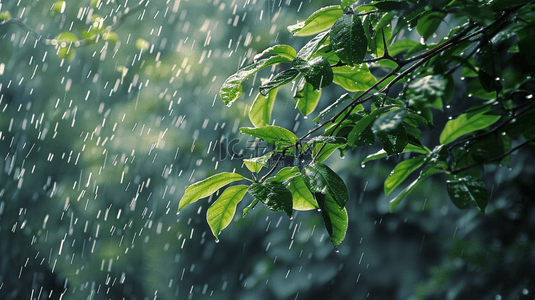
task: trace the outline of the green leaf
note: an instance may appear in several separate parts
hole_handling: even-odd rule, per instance
[[[425,157],[415,157],[398,163],[394,169],[386,180],[384,186],[385,195],[388,195],[400,184],[415,170],[421,166],[422,166],[425,161]]]
[[[235,214],[237,205],[243,198],[246,192],[247,192],[248,186],[242,185],[228,187],[215,202],[208,208],[207,213],[207,221],[216,239],[219,239],[219,235],[221,231],[229,225],[233,218]]]
[[[345,144],[331,144],[327,143],[324,147],[323,144],[316,144],[313,149],[313,156],[315,156],[317,152],[321,149],[321,150],[320,154],[316,157],[316,162],[320,163],[326,160],[335,150],[345,146]]]
[[[57,36],[55,40],[56,42],[57,53],[58,57],[62,58],[63,59],[69,59],[73,57],[75,53],[75,49],[74,51],[75,46],[74,43],[79,40],[78,39],[73,33],[69,32],[62,32]]]
[[[331,44],[333,49],[339,58],[344,62],[352,66],[361,63],[366,54],[367,48],[367,41],[362,23],[359,17],[353,14],[344,14],[335,22],[331,30],[330,35]]]
[[[269,92],[267,98],[260,94],[258,94],[253,103],[249,112],[249,118],[251,122],[255,127],[259,127],[266,126],[270,124],[271,115],[278,90],[275,88]]]
[[[325,194],[331,195],[341,209],[344,207],[349,198],[347,188],[342,179],[332,170],[327,166],[320,163],[304,166],[302,170],[303,177],[310,191]]]
[[[203,180],[195,183],[191,185],[186,189],[184,194],[181,200],[180,198],[178,211],[179,211],[188,205],[202,198],[209,196],[215,192],[222,187],[232,182],[244,179],[242,175],[235,173],[231,173],[225,172],[214,175]]]
[[[468,134],[478,130],[483,129],[491,125],[500,119],[500,116],[496,115],[485,115],[485,112],[481,112],[477,113],[466,113],[461,115],[457,118],[453,120],[449,120],[446,124],[443,130],[440,135],[440,144],[447,144],[466,134]]]
[[[358,140],[358,137],[365,131],[368,126],[382,114],[392,109],[392,107],[390,106],[385,106],[374,109],[369,115],[367,115],[357,122],[351,131],[348,136],[348,140],[354,141]]]
[[[353,67],[347,66],[337,67],[333,68],[334,77],[333,82],[343,87],[348,91],[363,91],[367,89],[371,86],[376,83],[376,79],[371,73],[368,68],[366,64],[362,64],[357,67]]]
[[[432,169],[427,169],[429,170],[424,169],[420,174],[420,176],[407,187],[402,191],[395,197],[390,201],[390,211],[393,211],[397,209],[401,200],[413,190],[426,178],[430,176],[441,172],[441,170],[439,169],[434,168]]]
[[[338,204],[331,195],[316,194],[316,198],[320,208],[324,220],[325,226],[331,238],[331,241],[335,247],[339,245],[344,239],[347,231],[348,225],[348,216],[346,208],[340,208]]]
[[[236,73],[227,78],[223,84],[219,92],[220,96],[226,105],[229,106],[237,99],[241,96],[242,92],[242,83],[248,78],[254,74],[262,69],[272,65],[280,63],[291,62],[291,60],[285,57],[277,55],[278,56],[273,56],[268,59],[264,59],[257,61],[251,65],[241,69]]]
[[[426,40],[435,33],[444,18],[446,14],[442,12],[431,11],[423,14],[419,19],[417,25],[417,30],[424,40]]]
[[[303,74],[307,82],[311,84],[315,90],[327,86],[331,84],[333,80],[333,72],[331,67],[328,61],[324,58],[320,56],[321,57],[316,57],[310,60],[305,60],[298,57],[292,62],[293,67]]]
[[[341,4],[342,9],[344,9],[350,6],[354,3],[358,1],[359,0],[341,0],[342,3]]]
[[[321,90],[315,90],[313,86],[309,83],[304,80],[303,79],[294,96],[294,97],[297,102],[297,106],[299,110],[305,117],[314,111],[320,99],[321,95]]]
[[[279,73],[272,78],[266,81],[259,87],[259,91],[263,96],[267,96],[268,93],[272,90],[288,83],[292,81],[299,73],[299,71],[293,68],[287,70],[285,70]]]
[[[248,159],[244,159],[244,163],[247,168],[252,172],[254,173],[258,173],[263,167],[267,167],[268,165],[269,160],[270,160],[273,153],[271,152],[270,152],[262,156]]]
[[[296,57],[296,50],[292,47],[288,45],[284,45],[278,44],[280,45],[275,45],[266,49],[260,53],[255,55],[253,59],[255,61],[256,61],[263,56],[268,54],[281,56],[286,58],[291,61],[292,60]]]
[[[285,167],[280,170],[276,175],[272,177],[267,179],[266,181],[276,181],[282,183],[286,181],[287,181],[293,177],[298,176],[300,175],[300,171],[298,167]]]
[[[376,134],[380,132],[389,132],[397,128],[402,123],[404,119],[407,115],[407,109],[403,108],[399,108],[401,109],[396,109],[389,112],[376,119],[372,127],[373,132]]]
[[[378,132],[377,137],[383,144],[385,151],[390,155],[394,154],[401,153],[408,143],[408,138],[405,130],[403,124],[394,129],[388,132]]]
[[[270,210],[275,211],[281,211],[286,213],[291,218],[293,203],[292,198],[292,194],[285,185],[279,182],[273,182],[269,182],[259,183],[254,183],[249,187],[248,192],[256,199],[257,199],[266,205]]]
[[[299,175],[292,177],[288,180],[287,188],[289,189],[292,194],[293,202],[293,210],[307,210],[318,209],[319,207],[317,203],[312,194],[306,185],[304,181],[303,177],[300,173]]]
[[[427,147],[423,146],[419,146],[409,143],[405,148],[402,153],[409,152],[413,152],[423,154],[427,154],[431,152]],[[383,149],[382,149],[377,152],[369,155],[365,158],[361,164],[362,165],[363,165],[368,162],[371,161],[383,158],[388,156],[388,153]]]
[[[319,49],[321,44],[325,42],[325,40],[329,37],[328,32],[329,34],[329,30],[324,32],[320,33],[317,35],[301,48],[297,54],[296,58],[300,58],[304,60],[309,60]]]
[[[295,143],[299,140],[296,135],[290,131],[284,128],[277,126],[261,126],[263,127],[254,128],[246,127],[240,128],[240,134],[247,134],[261,139],[269,143],[274,145],[284,147]]]
[[[342,95],[335,101],[330,105],[320,112],[317,117],[312,121],[317,122],[319,122],[320,118],[327,114],[335,108],[341,103],[348,100],[353,100],[351,96],[348,94],[346,93]]]
[[[315,34],[323,31],[329,29],[338,18],[343,15],[343,11],[340,5],[334,5],[321,8],[308,17],[305,21],[299,22],[297,24],[286,27],[294,36],[306,36]]]
[[[463,209],[468,208],[473,201],[482,213],[484,211],[488,201],[487,191],[484,182],[479,178],[474,178],[470,176],[465,177],[452,179],[453,180],[447,180],[447,188],[449,196],[452,201],[458,208]]]

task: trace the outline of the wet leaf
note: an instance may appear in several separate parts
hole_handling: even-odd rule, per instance
[[[404,119],[408,114],[407,109],[403,108],[399,108],[401,109],[396,109],[389,112],[381,116],[375,120],[372,127],[373,133],[378,134],[376,133],[383,132],[389,132],[396,129],[402,123]]]
[[[383,144],[384,150],[390,155],[394,154],[401,153],[408,143],[408,137],[405,129],[402,124],[391,131],[387,132],[382,131],[377,133],[377,137]]]
[[[303,177],[300,173],[299,175],[292,177],[288,180],[287,188],[289,189],[292,194],[293,202],[293,209],[298,210],[310,210],[319,208],[317,203],[312,194],[306,185],[304,181]]]
[[[300,175],[300,171],[298,167],[285,167],[280,170],[276,175],[267,179],[266,181],[276,181],[282,183],[292,178],[292,177]]]
[[[419,177],[415,180],[395,197],[390,201],[390,211],[395,211],[398,207],[400,202],[426,178],[430,176],[441,172],[441,169],[432,168],[430,169],[425,169],[421,172]]]
[[[303,74],[307,82],[311,84],[314,90],[317,90],[323,87],[327,86],[331,84],[333,80],[333,72],[331,67],[328,61],[324,58],[320,56],[321,57],[316,57],[310,60],[305,60],[298,57],[292,62],[293,67]]]
[[[259,87],[259,91],[263,96],[267,96],[268,93],[275,88],[277,88],[290,82],[299,74],[299,71],[293,68],[287,70],[285,70],[272,77],[272,78],[266,81]]]
[[[258,173],[263,167],[267,167],[268,165],[269,160],[270,160],[273,153],[271,152],[265,155],[258,157],[248,159],[244,159],[244,163],[245,165],[249,170],[250,171],[254,173]]]
[[[261,139],[269,143],[274,145],[284,147],[295,143],[299,140],[296,135],[290,131],[284,128],[277,126],[265,126],[261,127],[255,128],[246,127],[240,128],[240,134],[247,134]]]
[[[324,147],[323,144],[317,144],[314,146],[312,155],[316,158],[316,162],[320,163],[326,160],[335,150],[345,146],[345,144],[332,144],[328,143]],[[320,151],[321,148],[321,150],[320,154],[316,157],[317,152]]]
[[[325,226],[331,238],[331,241],[335,247],[339,245],[344,239],[347,231],[348,225],[348,216],[346,208],[340,208],[340,207],[330,194],[325,195],[321,194],[316,194],[316,198],[320,208],[324,221]]]
[[[253,59],[255,62],[260,58],[265,55],[271,54],[272,55],[276,55],[284,57],[290,60],[293,60],[296,56],[296,50],[292,47],[288,45],[284,45],[280,44],[279,45],[275,45],[266,49],[260,53],[255,55]]]
[[[394,169],[386,180],[384,186],[385,195],[389,195],[393,190],[407,178],[410,174],[421,166],[422,166],[425,161],[425,157],[416,157],[414,158],[408,159],[397,164]]]
[[[298,88],[294,97],[297,102],[297,106],[299,110],[305,117],[314,111],[318,103],[321,96],[321,90],[315,90],[313,86],[309,83],[302,79],[302,82]]]
[[[249,187],[248,191],[253,197],[266,205],[270,210],[275,211],[281,211],[286,213],[291,218],[293,203],[292,198],[292,194],[284,184],[278,182],[268,181],[270,182],[258,183],[254,183]]]
[[[306,36],[316,34],[325,30],[329,29],[335,22],[339,17],[343,15],[343,11],[339,5],[334,5],[321,8],[308,17],[305,21],[299,22],[297,24],[289,26],[288,27],[289,32],[296,36]]]
[[[258,94],[253,103],[249,112],[249,118],[251,122],[255,127],[259,127],[266,126],[270,124],[271,115],[278,90],[275,88],[270,91],[267,97],[265,97],[261,94]]]
[[[468,208],[473,201],[482,213],[484,211],[488,201],[488,197],[486,187],[481,178],[474,178],[470,176],[465,177],[457,178],[451,180],[447,180],[447,188],[449,196],[452,201],[458,208],[463,209]]]
[[[371,73],[366,65],[364,63],[358,67],[353,67],[347,66],[337,67],[333,68],[334,77],[333,82],[343,87],[348,91],[363,91],[367,89],[371,86],[376,83],[376,79]]]
[[[343,14],[334,24],[330,33],[330,37],[332,48],[340,59],[351,66],[361,63],[366,54],[367,48],[367,41],[362,23],[359,17],[353,14]]]
[[[243,198],[246,192],[247,192],[248,186],[242,185],[228,187],[213,204],[208,208],[206,217],[209,225],[216,239],[219,239],[219,235],[223,229],[227,227],[231,222],[235,214],[237,205]]]
[[[335,108],[341,103],[348,100],[352,100],[352,98],[349,94],[345,93],[346,94],[341,95],[338,99],[331,104],[320,112],[317,117],[312,121],[317,122],[319,122],[320,118],[327,114]]]
[[[227,78],[223,84],[219,92],[220,96],[226,105],[229,106],[242,95],[242,83],[248,78],[254,74],[262,69],[275,64],[287,62],[292,62],[288,58],[281,56],[277,55],[272,57],[268,59],[263,59],[256,62],[246,67],[241,69],[236,73]]]
[[[205,179],[201,181],[195,183],[186,188],[185,192],[182,198],[180,199],[178,211],[179,211],[188,205],[195,202],[200,199],[209,196],[214,193],[219,189],[224,186],[230,183],[236,181],[241,180],[244,178],[241,174],[224,172],[212,176]]]
[[[442,12],[431,11],[423,14],[419,19],[417,25],[417,30],[424,40],[426,40],[435,33],[444,18],[446,14]]]
[[[346,186],[342,179],[332,170],[327,166],[320,163],[304,166],[302,170],[303,177],[310,191],[325,194],[329,194],[336,202],[340,208],[343,208],[348,200],[348,191]]]
[[[440,136],[440,144],[447,144],[466,134],[468,134],[478,130],[483,129],[493,124],[500,119],[500,116],[494,115],[486,115],[485,112],[481,112],[477,113],[466,113],[461,115],[453,120],[449,120],[446,124]]]

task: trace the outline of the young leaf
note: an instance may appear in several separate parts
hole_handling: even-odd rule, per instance
[[[328,232],[331,238],[331,241],[335,247],[339,245],[344,239],[347,231],[348,225],[348,216],[346,208],[340,208],[338,204],[331,195],[316,194],[316,198],[321,210],[325,225]]]
[[[287,189],[285,185],[279,182],[271,182],[258,183],[254,183],[249,187],[248,192],[256,199],[257,199],[266,205],[270,210],[277,211],[282,211],[286,213],[291,218],[293,204],[292,197],[292,193]]]
[[[191,185],[186,189],[184,194],[181,200],[180,198],[178,211],[179,211],[188,205],[202,198],[204,198],[212,194],[222,187],[230,183],[236,181],[241,180],[244,178],[241,174],[224,172],[212,176]]]
[[[314,111],[318,103],[321,96],[321,90],[315,90],[313,86],[309,83],[303,80],[295,94],[294,97],[297,102],[297,106],[299,110],[305,117]]]
[[[284,45],[278,44],[280,45],[275,45],[266,49],[260,53],[255,55],[253,59],[255,61],[256,61],[261,57],[268,54],[277,55],[284,57],[290,60],[293,60],[296,56],[296,50],[292,47],[288,45]]]
[[[304,166],[302,170],[303,177],[310,191],[318,193],[327,194],[331,195],[341,209],[343,208],[348,200],[348,191],[346,186],[342,179],[332,170],[327,166],[320,163]]]
[[[240,128],[240,134],[247,134],[261,139],[271,144],[284,147],[295,143],[299,140],[296,135],[288,130],[284,128],[276,126],[264,126],[262,127],[254,128],[246,127]]]
[[[260,94],[258,94],[253,103],[249,112],[249,118],[252,124],[256,127],[260,127],[269,125],[272,111],[278,90],[279,89],[275,88],[270,91],[267,98]]]
[[[213,204],[208,208],[206,217],[209,225],[216,239],[219,239],[218,235],[219,235],[221,231],[229,225],[233,218],[236,211],[236,207],[238,203],[242,200],[246,192],[247,192],[248,186],[242,185],[228,187]]]
[[[367,41],[362,23],[359,17],[353,14],[344,14],[335,22],[331,30],[330,35],[331,44],[333,49],[339,58],[344,62],[352,66],[361,63],[366,54],[367,48]]]
[[[241,69],[236,73],[227,78],[223,84],[219,92],[220,96],[226,105],[229,106],[237,99],[241,96],[242,92],[242,83],[248,78],[254,74],[262,69],[272,65],[280,63],[291,62],[291,60],[285,57],[277,55],[278,56],[273,56],[268,59],[264,59],[257,61],[251,65]]]
[[[254,173],[258,173],[263,167],[267,167],[268,166],[268,162],[271,158],[273,152],[266,153],[268,154],[262,156],[249,159],[244,159],[244,163],[245,165],[249,170],[250,171]]]
[[[299,71],[293,68],[290,69],[286,70],[285,70],[279,73],[269,80],[264,82],[263,83],[259,88],[259,92],[264,96],[268,96],[266,95],[272,90],[288,83],[292,81],[299,73]]]
[[[288,182],[287,187],[292,194],[293,202],[293,209],[298,210],[307,210],[318,209],[319,207],[317,203],[312,194],[308,188],[305,183],[302,175],[300,174],[289,179]]]
[[[421,166],[425,161],[425,157],[415,157],[398,163],[394,169],[386,180],[384,186],[385,195],[388,195],[400,184],[415,170]]]
[[[328,61],[324,57],[319,56],[314,58],[310,60],[305,60],[298,57],[292,62],[293,67],[303,74],[307,82],[311,84],[314,90],[327,86],[332,83],[333,79],[333,72],[331,67]]]
[[[334,77],[333,82],[341,86],[347,90],[352,92],[357,91],[363,91],[367,89],[372,85],[376,83],[376,79],[370,72],[365,64],[363,64],[358,67],[342,66],[333,68]]]
[[[447,188],[449,196],[452,201],[458,208],[463,209],[468,208],[473,201],[482,213],[484,211],[488,201],[487,191],[485,186],[483,182],[480,178],[472,178],[470,175],[465,177],[447,180]]]
[[[288,26],[287,29],[295,36],[306,36],[315,34],[323,31],[329,29],[332,25],[339,17],[343,15],[343,11],[339,5],[334,5],[321,8],[308,17],[305,21],[300,22],[294,25]]]
[[[440,135],[440,144],[447,144],[466,134],[468,134],[478,130],[483,129],[491,125],[500,119],[500,116],[496,115],[486,115],[485,112],[481,112],[477,113],[466,113],[461,115],[457,118],[453,120],[449,120],[446,124],[443,130]]]
[[[423,14],[419,19],[417,25],[417,30],[424,40],[426,40],[435,33],[446,14],[442,12],[431,11]]]

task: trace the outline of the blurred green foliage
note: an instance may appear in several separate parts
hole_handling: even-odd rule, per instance
[[[238,127],[251,126],[245,113],[253,103],[253,89],[275,69],[244,83],[243,95],[248,98],[228,108],[215,97],[227,76],[251,62],[258,50],[280,43],[300,48],[303,40],[291,38],[286,28],[328,4],[340,5],[338,1],[179,1],[21,1],[0,2],[0,246],[0,299],[9,299],[275,299],[359,299],[367,297],[379,299],[454,299],[477,298],[530,299],[535,287],[531,270],[535,262],[532,188],[534,184],[533,149],[524,148],[512,155],[508,166],[489,166],[483,177],[490,194],[485,217],[474,210],[460,211],[448,200],[441,183],[432,179],[414,190],[407,204],[391,215],[381,185],[395,165],[395,157],[360,166],[366,152],[347,152],[343,160],[332,157],[325,162],[347,182],[350,198],[345,208],[350,216],[348,233],[338,253],[333,250],[321,216],[312,212],[294,212],[292,220],[261,208],[250,211],[247,218],[235,217],[233,225],[221,233],[221,243],[216,243],[204,216],[213,198],[175,215],[185,186],[223,170],[246,172],[239,151],[248,159],[269,146],[263,142],[256,145],[238,135]],[[301,135],[308,131],[310,120],[299,117],[291,91],[281,88],[272,112],[277,124]],[[323,95],[340,94],[340,86],[325,87]],[[469,84],[455,81],[456,87],[482,89],[470,80]],[[469,98],[456,92],[451,102],[461,104]],[[512,59],[523,69],[529,56]],[[438,140],[437,133],[424,133],[424,138]],[[519,51],[530,47],[527,39],[518,45]],[[517,120],[529,127],[532,119]],[[517,74],[505,68],[504,76]],[[471,11],[476,19],[484,12]],[[437,115],[435,123],[447,122]],[[319,111],[327,106],[319,103]]]

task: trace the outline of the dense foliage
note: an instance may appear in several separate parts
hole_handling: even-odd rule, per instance
[[[260,156],[244,159],[244,165],[253,173],[250,179],[235,173],[219,173],[188,187],[180,202],[179,211],[187,205],[212,194],[232,182],[247,180],[248,185],[233,186],[226,189],[207,211],[207,219],[216,238],[234,217],[236,206],[247,192],[255,198],[244,211],[244,215],[260,201],[271,210],[284,212],[291,217],[293,210],[320,210],[334,247],[342,242],[347,231],[348,217],[345,205],[349,198],[346,186],[341,178],[323,162],[337,149],[341,155],[358,147],[382,143],[382,149],[362,160],[363,167],[369,161],[410,152],[410,156],[402,156],[384,183],[384,193],[389,196],[400,184],[406,186],[390,200],[390,210],[395,210],[410,192],[432,175],[444,174],[447,192],[452,202],[460,209],[470,208],[472,202],[483,213],[488,203],[488,192],[482,177],[485,165],[507,165],[510,154],[522,147],[533,147],[535,140],[533,89],[532,77],[535,64],[529,32],[535,24],[535,6],[528,1],[498,1],[485,4],[474,1],[378,1],[357,5],[352,1],[322,8],[303,21],[287,28],[296,36],[315,35],[298,51],[288,45],[277,44],[256,55],[252,64],[243,67],[225,81],[219,93],[227,107],[241,96],[243,82],[263,69],[279,70],[262,80],[258,94],[249,111],[249,117],[254,127],[242,127],[239,132],[273,144],[273,149]],[[322,97],[329,104],[314,117],[315,127],[298,138],[291,130],[271,124],[271,114],[279,87],[292,83],[296,105],[305,117],[314,112],[321,98],[322,89],[334,83],[347,91],[341,95]],[[436,110],[449,116],[449,121],[438,128],[433,119]],[[465,91],[456,90],[457,80],[468,81]],[[440,139],[423,138],[426,130],[432,130]],[[462,103],[454,97],[465,92],[470,100]],[[415,171],[420,175],[407,185],[403,182]],[[461,107],[460,112],[452,115],[448,112],[450,106]],[[286,155],[296,159],[289,165],[282,163]]]

